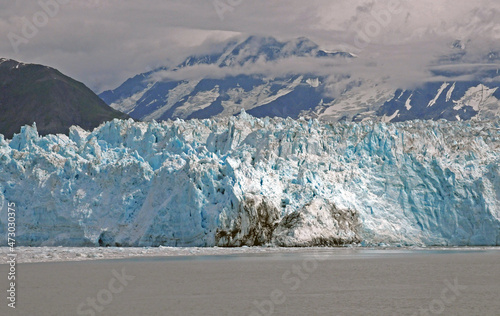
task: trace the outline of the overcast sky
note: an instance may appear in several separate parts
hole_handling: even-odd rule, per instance
[[[0,56],[27,62],[49,65],[86,84],[97,92],[115,87],[131,76],[147,71],[158,66],[176,63],[191,54],[211,50],[216,43],[235,36],[258,35],[273,36],[283,41],[305,35],[325,49],[350,51],[360,56],[356,62],[347,66],[354,72],[368,76],[388,76],[409,85],[426,77],[436,58],[449,52],[452,41],[458,38],[466,43],[472,65],[481,56],[494,49],[500,50],[500,0],[420,0],[416,1],[310,0],[151,0],[144,1],[122,0],[10,0],[0,2]]]

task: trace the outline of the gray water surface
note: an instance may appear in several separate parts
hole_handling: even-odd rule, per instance
[[[19,264],[17,268],[17,308],[13,310],[7,307],[6,294],[0,305],[0,315],[26,315],[33,316],[58,315],[313,315],[500,315],[500,250],[479,251],[443,250],[418,251],[402,250],[340,250],[330,249],[310,251],[305,249],[300,253],[249,254],[218,256],[165,257],[75,262]],[[0,265],[0,272],[3,288],[7,289],[8,266]]]

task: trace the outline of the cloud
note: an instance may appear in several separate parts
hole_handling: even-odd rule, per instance
[[[273,78],[277,78],[299,73],[306,74],[312,74],[320,76],[329,76],[336,72],[342,66],[342,62],[338,59],[331,59],[307,57],[290,57],[285,59],[274,61],[258,60],[254,63],[233,67],[220,67],[214,64],[206,65],[196,65],[179,69],[175,71],[162,71],[157,73],[150,79],[153,81],[170,81],[193,80],[205,78],[210,79],[222,79],[228,77],[234,77],[240,75],[256,75]]]
[[[464,61],[474,63],[491,50],[497,49],[500,37],[500,2],[492,0],[421,0],[417,1],[379,0],[375,1],[353,0],[281,0],[269,1],[261,0],[221,1],[234,4],[221,15],[214,6],[215,0],[150,0],[143,2],[128,0],[74,0],[59,7],[43,26],[37,27],[37,34],[20,45],[15,52],[7,35],[11,33],[21,36],[25,20],[32,21],[43,9],[38,1],[3,1],[0,5],[0,56],[52,66],[88,85],[96,91],[113,88],[135,74],[144,72],[161,65],[174,65],[189,55],[220,49],[216,45],[236,35],[246,36],[251,34],[273,36],[284,41],[304,35],[327,49],[351,51],[359,55],[357,60],[349,65],[336,65],[332,69],[350,74],[351,78],[378,79],[383,78],[402,85],[413,85],[424,79],[433,80],[430,68],[439,57],[450,53],[450,44],[457,38],[468,44]],[[322,73],[321,64],[311,61],[301,60],[297,65],[285,64],[272,65],[273,72],[283,73],[286,66],[309,67],[315,72]],[[256,70],[240,69],[245,72],[255,72],[264,66],[258,64]],[[195,69],[190,69],[184,75],[195,76]],[[58,0],[41,0],[42,3],[53,3]],[[200,67],[200,74],[209,71]]]

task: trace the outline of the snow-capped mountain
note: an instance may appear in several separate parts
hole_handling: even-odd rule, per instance
[[[100,95],[109,105],[116,109],[129,114],[134,118],[147,121],[177,118],[187,119],[194,118],[207,118],[215,116],[230,116],[238,113],[243,109],[256,117],[272,116],[297,118],[302,112],[311,110],[318,106],[333,100],[325,90],[324,79],[311,73],[286,73],[286,63],[303,62],[314,60],[341,60],[353,58],[352,54],[341,52],[329,52],[319,49],[318,45],[305,38],[300,38],[287,42],[280,42],[272,38],[265,38],[252,36],[242,41],[230,41],[221,53],[189,57],[185,62],[172,69],[164,67],[142,74],[130,79],[113,91],[106,91]],[[211,73],[204,77],[199,77],[183,80],[165,78],[159,79],[169,73],[175,77],[176,73],[185,73],[192,69],[199,69],[203,67],[209,72],[221,72],[217,77]],[[266,67],[277,67],[284,75],[277,77],[266,71]]]
[[[126,113],[136,119],[148,121],[155,120],[221,117],[235,115],[243,109],[253,116],[264,117],[318,118],[327,121],[361,121],[367,119],[378,121],[403,121],[415,119],[450,120],[489,119],[500,116],[500,91],[498,87],[498,69],[489,69],[472,80],[456,81],[459,72],[443,70],[437,67],[470,62],[467,58],[466,44],[459,41],[452,44],[453,49],[449,55],[437,58],[435,74],[451,80],[440,82],[423,82],[416,90],[402,90],[398,86],[376,81],[358,81],[354,79],[334,95],[331,90],[338,81],[349,82],[349,76],[344,73],[350,62],[356,60],[356,56],[346,52],[327,52],[308,39],[302,38],[282,43],[275,39],[252,36],[244,40],[227,42],[222,52],[198,56],[192,56],[176,67],[171,68],[163,67],[131,78],[115,90],[105,92],[100,95],[111,107]],[[497,64],[499,54],[492,52],[477,64],[484,66]],[[344,72],[338,72],[335,65],[343,65]],[[321,70],[318,76],[318,65],[324,65]],[[285,71],[288,66],[295,71]]]
[[[424,83],[420,88],[413,90],[397,90],[392,98],[384,103],[378,110],[376,114],[385,121],[403,121],[417,119],[431,119],[435,120],[442,119],[450,120],[491,119],[500,116],[500,80],[500,54],[496,52],[490,52],[483,56],[475,56],[472,60],[467,53],[467,45],[461,41],[457,41],[452,44],[453,50],[450,55],[442,56],[436,63],[433,75],[448,78],[456,78],[462,76],[470,77],[472,79],[461,81],[452,81]]]
[[[429,68],[431,78],[440,78],[445,81],[433,80],[426,82],[421,82],[417,88],[412,90],[403,89],[393,84],[389,84],[383,81],[368,81],[360,82],[346,90],[331,103],[318,107],[308,115],[328,121],[336,121],[341,120],[354,121],[371,120],[389,122],[398,122],[418,119],[429,120],[445,119],[451,121],[494,119],[500,117],[500,57],[500,53],[491,51],[482,55],[475,53],[468,54],[467,47],[468,43],[460,41],[455,41],[451,45],[449,54],[438,57]]]
[[[440,119],[453,120],[490,119],[500,116],[500,90],[496,87],[489,87],[479,82],[452,82],[454,83],[445,82],[443,83],[427,83],[424,88],[411,91],[405,90],[406,91],[398,90],[393,98],[384,103],[382,107],[377,111],[377,115],[382,117],[382,120],[387,122],[391,121],[394,122],[418,119],[431,119],[435,120]]]
[[[396,123],[353,122],[321,123],[317,120],[259,119],[242,112],[238,117],[203,120],[154,122],[150,123],[118,120],[103,124],[91,133],[72,126],[69,137],[61,134],[39,137],[36,128],[27,126],[11,140],[0,139],[0,242],[7,243],[7,202],[16,204],[16,239],[19,245],[31,246],[52,245],[150,246],[155,245],[184,246],[222,246],[261,245],[300,246],[385,243],[408,245],[500,245],[500,120],[476,122],[416,121]]]

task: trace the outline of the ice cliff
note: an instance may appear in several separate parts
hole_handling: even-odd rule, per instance
[[[500,245],[500,121],[474,122],[416,121],[390,124],[369,122],[324,124],[317,121],[282,119],[255,119],[244,112],[236,118],[142,123],[118,120],[103,124],[91,133],[72,126],[69,136],[57,135],[39,136],[35,126],[27,126],[10,141],[0,135],[0,241],[5,244],[7,236],[7,202],[15,202],[17,214],[17,238],[19,245],[67,245],[138,246],[155,245],[178,246],[232,246],[273,244],[283,246],[339,245],[351,243],[371,244],[434,245]]]

